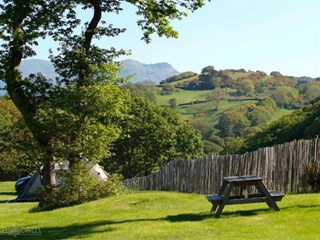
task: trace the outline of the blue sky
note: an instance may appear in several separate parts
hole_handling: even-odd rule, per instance
[[[174,21],[173,25],[179,33],[179,39],[167,39],[154,36],[151,44],[146,44],[141,40],[142,34],[140,30],[136,25],[137,16],[133,7],[124,4],[124,10],[121,14],[114,16],[106,16],[105,20],[111,20],[114,25],[127,28],[127,31],[116,38],[99,40],[98,45],[104,47],[112,46],[132,50],[132,55],[121,58],[131,58],[146,63],[168,62],[179,71],[189,71],[200,72],[203,67],[212,65],[217,69],[236,69],[243,68],[247,70],[261,70],[266,72],[279,71],[284,75],[320,77],[320,0],[303,0],[299,1],[291,0],[244,0],[216,0],[208,4],[199,10],[180,21]],[[52,42],[40,43],[38,58],[46,59],[47,51],[46,49]]]

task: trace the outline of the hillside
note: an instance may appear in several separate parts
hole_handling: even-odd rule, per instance
[[[174,75],[178,74],[179,72],[171,66],[171,65],[167,63],[145,64],[142,63],[134,60],[128,59],[127,60],[121,61],[123,68],[120,72],[120,76],[124,76],[122,77],[133,75],[132,78],[132,82],[135,82],[149,80],[156,81],[154,82],[158,83],[163,80]]]
[[[206,148],[205,150],[207,154],[213,154],[230,153],[236,151],[242,143],[244,137],[248,135],[252,135],[259,132],[273,122],[297,109],[301,108],[320,95],[320,83],[319,78],[285,76],[280,73],[275,71],[268,74],[261,71],[247,71],[243,69],[234,70],[236,69],[215,70],[213,66],[206,66],[199,74],[191,72],[186,72],[167,78],[160,83],[157,98],[157,104],[165,106],[169,106],[173,108],[186,120],[202,133]],[[254,145],[254,139],[252,143]]]
[[[249,136],[245,138],[239,152],[253,151],[259,148],[265,147],[292,141],[295,139],[306,139],[315,137],[320,135],[320,97],[319,97],[306,106],[291,113],[282,117],[276,121],[272,122],[271,124],[255,134]]]

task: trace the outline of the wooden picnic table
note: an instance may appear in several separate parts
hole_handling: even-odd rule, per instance
[[[206,196],[209,202],[211,202],[213,206],[212,207],[211,212],[216,212],[214,217],[219,218],[225,206],[225,205],[255,203],[266,202],[268,206],[276,211],[280,211],[280,208],[277,206],[276,201],[281,201],[284,195],[284,194],[278,191],[274,190],[268,190],[264,184],[261,177],[249,175],[250,176],[232,176],[223,178],[223,183],[218,193],[219,194],[209,195]],[[254,186],[259,193],[253,194],[248,194],[248,187]],[[240,194],[238,195],[230,196],[231,192],[236,187],[240,187]]]

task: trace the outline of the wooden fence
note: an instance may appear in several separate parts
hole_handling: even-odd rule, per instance
[[[307,163],[320,164],[320,141],[318,137],[310,140],[301,140],[259,149],[253,152],[243,154],[207,156],[196,160],[185,160],[177,159],[167,163],[160,171],[147,176],[124,180],[125,185],[132,189],[145,190],[152,190],[175,191],[204,194],[217,193],[221,185],[223,177],[227,176],[242,175],[260,175],[269,189],[275,189],[287,193],[298,193],[304,190],[301,179]]]

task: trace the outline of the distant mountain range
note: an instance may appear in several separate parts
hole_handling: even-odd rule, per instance
[[[123,67],[119,75],[123,77],[127,76],[132,75],[132,82],[136,82],[140,81],[149,80],[156,81],[154,82],[158,83],[163,80],[174,75],[178,74],[180,73],[169,64],[164,62],[163,63],[149,64],[144,64],[134,60],[128,59],[120,62]]]
[[[132,82],[136,82],[140,81],[149,80],[155,81],[157,83],[167,78],[179,73],[176,69],[174,69],[171,65],[167,63],[145,64],[131,59],[127,59],[120,62],[123,68],[118,76],[124,77],[132,75]],[[26,60],[21,63],[21,70],[24,77],[28,76],[29,74],[34,73],[40,72],[41,73],[48,78],[54,79],[56,76],[53,65],[50,61],[43,60],[37,59],[29,59],[31,60]]]
[[[164,62],[163,63],[147,64],[142,63],[131,59],[127,59],[120,62],[123,67],[119,75],[120,77],[132,76],[132,80],[130,81],[134,82],[149,80],[155,81],[157,83],[165,79],[174,75],[178,74],[180,73],[169,64]],[[30,59],[22,61],[21,66],[21,70],[23,77],[26,77],[33,73],[42,73],[46,77],[50,79],[55,79],[56,75],[53,64],[50,61],[38,59]],[[0,88],[4,86],[3,82],[0,81]],[[5,92],[0,89],[0,95],[3,95]]]
[[[28,60],[25,60],[21,62],[21,70],[23,77],[26,77],[33,73],[33,74],[36,73],[40,72],[41,73],[46,77],[50,79],[54,79],[57,75],[55,72],[55,70],[53,64],[49,61],[37,59],[32,59]]]

